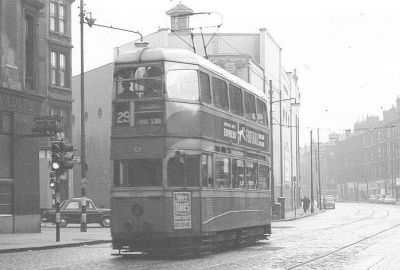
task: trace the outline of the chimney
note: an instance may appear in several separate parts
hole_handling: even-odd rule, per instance
[[[174,31],[180,31],[189,30],[189,15],[193,14],[193,10],[184,5],[180,2],[178,2],[180,3],[165,13],[171,17],[171,30]]]

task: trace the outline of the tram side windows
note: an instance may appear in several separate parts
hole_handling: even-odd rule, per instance
[[[230,162],[229,158],[226,158],[220,157],[215,159],[215,174],[214,172],[215,179],[215,185],[213,185],[217,188],[230,188],[230,177],[231,171]]]
[[[245,180],[245,164],[243,160],[233,159],[232,162],[232,187],[235,188],[244,188],[246,187]]]
[[[200,86],[201,97],[201,101],[202,101],[209,104],[211,103],[211,97],[210,80],[209,75],[203,72],[199,72]]]
[[[270,171],[268,167],[266,165],[260,164],[259,167],[258,187],[258,189],[267,190],[271,189],[270,188]]]
[[[205,188],[213,188],[214,185],[213,180],[213,171],[212,167],[213,163],[212,162],[212,155],[208,154],[204,154],[202,155],[201,170],[201,175],[202,187]]]
[[[239,88],[232,85],[229,85],[229,94],[231,107],[231,111],[236,114],[243,116],[244,112],[243,105],[243,99],[242,90]]]
[[[254,96],[249,93],[245,92],[244,95],[245,112],[245,116],[250,119],[255,120],[256,120],[256,115],[255,100]]]
[[[168,97],[174,99],[180,99],[192,101],[199,101],[199,85],[198,74],[196,70],[170,70],[167,74],[167,87]]]
[[[258,164],[254,162],[248,161],[246,161],[246,181],[248,185],[248,189],[257,189],[258,185]]]
[[[167,169],[167,182],[169,187],[186,187],[184,186],[193,187],[198,187],[200,182],[199,181],[199,177],[200,171],[199,173],[200,155],[186,155],[182,157],[175,157],[177,156],[172,157],[168,160]]]
[[[268,121],[267,112],[266,104],[262,101],[258,99],[257,100],[257,121],[262,124],[267,125],[268,125]]]
[[[229,110],[229,106],[228,93],[227,86],[226,82],[218,78],[212,78],[212,83],[213,95],[214,105],[218,107],[222,108],[226,110]]]

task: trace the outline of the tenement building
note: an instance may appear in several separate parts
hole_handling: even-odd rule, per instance
[[[354,131],[348,130],[341,135],[331,134],[331,141],[320,145],[320,155],[318,167],[318,157],[315,152],[316,144],[313,145],[313,154],[311,158],[309,148],[301,155],[301,174],[304,185],[304,194],[310,195],[311,171],[310,165],[312,160],[314,168],[312,171],[314,192],[318,189],[319,180],[321,180],[321,190],[323,195],[335,195],[339,200],[358,201],[389,202],[399,201],[400,193],[400,98],[396,98],[396,104],[389,109],[384,111],[382,120],[377,116],[368,116],[354,124]],[[320,173],[316,170],[320,166]]]
[[[49,162],[50,138],[36,135],[32,131],[35,116],[56,115],[62,117],[65,127],[65,136],[67,141],[71,139],[71,18],[71,4],[74,0],[0,0],[0,162],[0,233],[25,232],[40,232],[40,213],[41,209],[52,207],[52,198],[49,186]],[[67,173],[61,186],[63,199],[69,196],[70,188]]]

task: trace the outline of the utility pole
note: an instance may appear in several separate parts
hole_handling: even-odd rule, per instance
[[[55,220],[56,222],[56,242],[60,242],[60,223],[61,219],[60,214],[60,180],[59,173],[57,172],[55,172],[55,187],[54,185],[55,191],[55,198],[56,216]]]
[[[319,193],[319,209],[322,210],[322,196],[321,185],[320,168],[320,150],[319,133],[319,129],[318,127],[317,132],[318,146],[317,144],[318,152],[318,177]]]
[[[300,175],[300,151],[299,146],[300,148],[299,135],[299,128],[300,130],[299,123],[299,115],[297,115],[297,143],[296,147],[297,155],[296,153],[297,159],[296,163],[297,165],[297,177],[296,181],[297,185],[297,193],[298,191],[297,198],[299,199],[301,198],[300,193],[301,173]]]
[[[282,98],[281,79],[281,53],[282,49],[280,47],[279,50],[279,127],[280,147],[280,193],[280,197],[283,197],[283,152],[282,133]]]
[[[294,185],[293,170],[293,129],[292,125],[293,125],[292,117],[293,113],[292,114],[293,108],[293,106],[291,102],[290,109],[290,172],[291,190],[291,207],[293,212],[295,208],[294,201],[295,197],[294,196],[294,189],[295,183]]]
[[[312,146],[313,142],[312,135],[312,129],[310,132],[310,167],[311,171],[310,180],[311,184],[310,182],[311,187],[310,189],[311,195],[310,193],[311,201],[311,213],[314,213],[314,199],[313,182],[313,169],[312,167],[313,163],[312,158],[313,160],[313,155]]]
[[[80,0],[80,27],[81,49],[81,108],[81,166],[81,217],[80,232],[87,232],[86,205],[86,194],[87,172],[86,158],[85,143],[85,117],[84,94],[84,15],[85,17],[84,10],[84,5],[83,0]]]
[[[272,112],[273,114],[272,107],[272,101],[273,95],[272,84],[272,80],[269,80],[269,101],[270,109],[269,113],[270,139],[270,143],[271,163],[271,202],[272,208],[274,211],[275,203],[275,192],[274,173],[274,159],[273,130],[273,119]]]

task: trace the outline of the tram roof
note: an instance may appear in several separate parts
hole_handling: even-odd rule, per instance
[[[208,60],[188,50],[181,49],[165,48],[138,48],[120,53],[114,58],[114,62],[118,64],[131,63],[145,62],[158,61],[171,61],[199,65],[211,71],[244,88],[261,97],[266,100],[267,98],[266,94],[256,87],[250,84],[236,76],[232,74]]]

